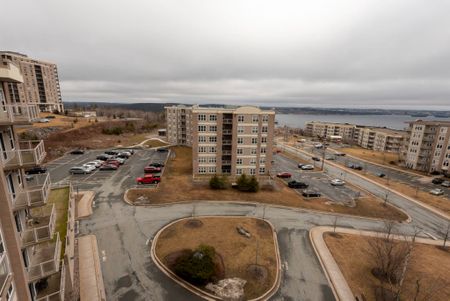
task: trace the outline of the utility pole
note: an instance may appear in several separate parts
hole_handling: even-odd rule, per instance
[[[325,146],[323,146],[322,158],[321,167],[321,171],[325,170],[324,169],[324,164],[326,151],[327,147]]]
[[[386,192],[384,199],[384,203],[383,206],[386,206],[388,201],[389,193],[390,192]]]

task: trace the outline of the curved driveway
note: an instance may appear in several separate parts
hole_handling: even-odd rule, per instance
[[[81,234],[96,234],[98,242],[106,291],[108,300],[199,300],[175,284],[157,269],[149,257],[149,249],[146,244],[161,227],[173,220],[192,215],[233,215],[262,216],[265,210],[265,217],[273,223],[277,230],[283,267],[280,291],[270,300],[335,300],[331,290],[310,243],[308,232],[310,228],[319,225],[332,225],[334,220],[333,215],[313,213],[303,210],[273,207],[260,205],[212,202],[200,202],[189,204],[181,204],[151,208],[130,206],[123,202],[123,193],[129,182],[129,170],[122,168],[110,178],[105,180],[101,186],[85,184],[87,188],[97,191],[95,212],[90,219],[81,221],[80,228]],[[400,197],[392,196],[391,202],[406,210],[413,218],[412,224],[401,224],[402,231],[412,233],[413,225],[421,227],[424,232],[439,235],[442,231],[445,221],[422,208]],[[369,230],[376,230],[382,228],[382,222],[354,217],[339,217],[338,226]],[[368,189],[376,193],[380,188],[370,186]],[[359,179],[347,178],[349,182],[354,181],[358,183]]]

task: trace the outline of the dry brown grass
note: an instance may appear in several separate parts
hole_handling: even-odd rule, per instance
[[[157,189],[131,189],[127,192],[127,196],[130,201],[139,204],[159,204],[179,202],[200,201],[243,201],[263,203],[331,212],[377,218],[383,218],[397,220],[406,220],[407,216],[396,208],[391,206],[383,206],[382,203],[371,196],[361,198],[357,203],[355,207],[349,207],[332,203],[327,198],[305,199],[294,190],[287,187],[282,181],[277,179],[274,184],[275,188],[271,190],[261,190],[256,193],[248,193],[240,192],[234,189],[218,190],[214,190],[210,189],[207,183],[194,183],[192,179],[192,153],[191,148],[183,147],[173,147],[171,152],[175,154],[175,158],[169,159],[163,178]],[[139,202],[138,197],[148,198],[149,202]]]
[[[378,239],[356,235],[340,234],[340,238],[325,234],[325,239],[326,243],[347,281],[353,293],[358,295],[363,294],[368,301],[375,300],[374,290],[379,284],[379,280],[372,275],[371,270],[375,264],[369,252],[370,249],[368,239]],[[434,286],[439,287],[432,299],[418,299],[421,300],[450,300],[450,285],[440,287],[440,283],[443,279],[448,283],[448,279],[450,264],[450,252],[443,251],[436,246],[421,244],[416,244],[412,254],[410,265],[407,271],[404,293],[402,300],[413,300],[416,279],[421,278],[422,292]]]
[[[203,225],[197,228],[185,226],[186,220],[179,221],[164,230],[156,243],[156,254],[164,263],[164,258],[171,253],[179,251],[183,249],[195,249],[201,244],[212,245],[221,256],[223,260],[225,268],[225,278],[237,277],[247,280],[245,288],[245,294],[246,300],[257,297],[261,295],[270,289],[276,279],[276,265],[275,243],[273,239],[271,227],[263,221],[251,218],[213,218],[195,218],[202,221]],[[257,241],[258,243],[258,265],[264,266],[268,270],[267,278],[263,281],[259,281],[253,278],[247,271],[248,265],[255,264]],[[237,226],[242,226],[251,233],[252,237],[247,238],[239,234],[236,229]]]
[[[167,146],[168,144],[161,141],[154,139],[156,140],[150,140],[145,142],[144,145],[150,148],[157,147]]]
[[[364,174],[364,171],[354,171],[370,179],[379,183],[387,186],[392,189],[433,207],[440,210],[446,214],[450,214],[450,199],[444,195],[440,196],[436,196],[431,194],[427,191],[418,190],[416,186],[410,186],[413,184],[410,184],[394,181],[392,179],[382,178],[369,174]]]

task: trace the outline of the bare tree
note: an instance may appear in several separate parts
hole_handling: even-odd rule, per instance
[[[338,222],[338,216],[336,216],[334,217],[333,226],[333,233],[336,233],[336,229]]]

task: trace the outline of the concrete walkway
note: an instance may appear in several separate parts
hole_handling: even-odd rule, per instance
[[[95,191],[81,191],[78,193],[82,195],[81,199],[77,202],[76,207],[77,205],[77,210],[76,219],[78,219],[85,218],[89,216],[93,213],[92,204],[95,195]]]
[[[80,289],[80,301],[101,301],[106,300],[106,296],[104,286],[98,251],[97,241],[95,235],[87,235],[79,238],[78,237],[79,258],[79,267]]]
[[[332,232],[334,231],[333,227],[325,226],[318,226],[320,227],[315,227],[310,230],[310,239],[314,249],[318,257],[322,267],[323,268],[337,300],[344,301],[354,301],[355,298],[346,280],[339,267],[328,248],[323,238],[324,232]],[[371,231],[359,230],[337,227],[335,231],[337,233],[360,235],[371,237],[379,237],[383,233]],[[414,242],[418,243],[434,245],[443,245],[443,240],[436,240],[420,237],[416,237]],[[397,235],[393,235],[393,239],[404,240],[405,236]],[[407,236],[406,239],[410,241],[412,240],[412,236]]]

